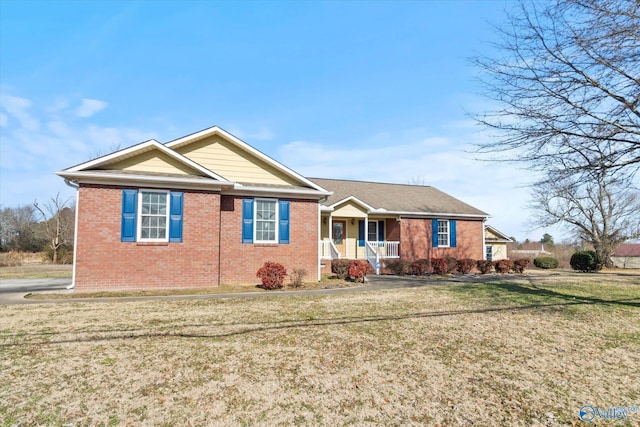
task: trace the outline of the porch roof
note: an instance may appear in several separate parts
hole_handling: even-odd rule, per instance
[[[328,207],[350,197],[354,197],[372,207],[379,213],[385,212],[399,214],[434,215],[434,214],[488,217],[489,214],[473,207],[431,186],[422,186],[374,182],[311,178],[309,180],[333,193],[323,204]]]

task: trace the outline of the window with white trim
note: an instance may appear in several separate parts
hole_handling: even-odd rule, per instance
[[[278,226],[278,205],[277,200],[267,199],[255,199],[255,215],[254,219],[255,223],[255,231],[254,242],[278,243],[277,235],[278,236],[277,228]]]
[[[138,241],[155,241],[164,242],[168,241],[169,203],[168,191],[153,191],[141,190],[138,199],[139,204],[138,211],[139,215],[138,222]]]
[[[450,246],[450,237],[449,220],[438,220],[437,223],[438,243],[438,247],[446,247]]]
[[[370,242],[377,242],[378,240],[378,221],[369,221],[368,224],[368,231],[367,235],[369,243]]]

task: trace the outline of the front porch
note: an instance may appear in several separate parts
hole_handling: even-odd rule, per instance
[[[319,251],[321,260],[348,259],[366,259],[379,275],[381,265],[380,261],[384,259],[399,259],[399,224],[397,218],[373,217],[358,212],[357,216],[346,216],[322,215],[320,247]]]

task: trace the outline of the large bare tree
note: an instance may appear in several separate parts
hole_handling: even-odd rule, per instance
[[[497,108],[475,117],[479,122],[494,131],[494,138],[478,146],[479,153],[490,154],[493,159],[519,162],[545,177],[533,184],[534,204],[543,215],[544,224],[563,222],[569,224],[578,235],[590,242],[605,260],[621,240],[638,236],[639,231],[623,219],[626,211],[639,208],[636,193],[638,189],[637,174],[640,167],[640,3],[635,0],[555,0],[544,2],[522,0],[508,15],[508,24],[498,28],[499,40],[496,44],[498,55],[475,58],[484,73],[481,78],[488,96]]]

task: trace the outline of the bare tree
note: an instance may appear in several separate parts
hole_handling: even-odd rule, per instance
[[[59,192],[54,198],[52,197],[42,208],[37,201],[34,201],[34,206],[41,216],[44,224],[48,243],[53,253],[52,261],[54,264],[58,262],[58,251],[61,246],[70,242],[73,238],[74,216],[70,207],[71,198],[64,200],[60,198]]]
[[[475,62],[486,72],[482,78],[487,96],[499,106],[495,110],[476,116],[478,122],[496,132],[495,138],[478,146],[478,153],[488,154],[495,160],[522,162],[525,167],[542,173],[544,178],[532,183],[534,206],[540,214],[541,225],[545,226],[562,222],[568,224],[582,240],[592,244],[603,260],[610,266],[610,255],[623,240],[638,235],[637,216],[639,209],[636,177],[640,166],[640,3],[635,0],[554,0],[543,3],[521,0],[513,12],[508,14],[508,25],[498,29],[500,40],[496,44],[500,55],[476,58]]]
[[[486,89],[486,96],[497,102],[499,108],[476,117],[479,122],[498,132],[497,138],[478,147],[481,152],[504,155],[507,160],[525,162],[528,166],[539,170],[560,169],[566,174],[587,169],[624,169],[627,176],[633,176],[640,166],[640,3],[635,0],[557,0],[545,3],[522,0],[515,11],[508,15],[509,25],[498,29],[500,40],[496,45],[500,56],[476,58],[475,62],[485,71],[482,81]]]
[[[560,222],[569,223],[580,241],[591,244],[599,255],[604,265],[608,267],[612,266],[611,256],[617,247],[626,240],[640,236],[640,194],[629,186],[627,182],[603,174],[591,179],[582,179],[568,176],[564,180],[540,182],[534,189],[534,207],[540,213],[538,219],[543,227]]]
[[[30,205],[23,205],[23,206],[3,208],[0,212],[0,249],[5,250],[32,251],[36,251],[40,250],[42,244],[41,237],[37,231],[37,221],[34,207]]]

